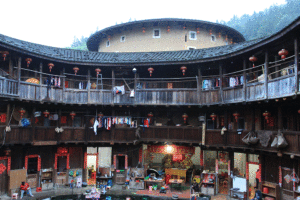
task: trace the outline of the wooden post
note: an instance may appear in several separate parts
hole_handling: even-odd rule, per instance
[[[246,91],[247,93],[246,88],[247,90],[246,86],[247,82],[246,81],[246,71],[247,61],[244,57],[243,62],[243,98],[245,103],[247,99],[246,93],[247,95]]]
[[[275,74],[275,78],[279,77],[280,73],[279,71],[278,73],[279,69],[279,65],[277,65],[278,60],[278,56],[276,54],[275,59],[275,66],[276,64],[275,69],[276,73]]]
[[[62,101],[65,102],[67,102],[63,99],[65,99],[65,80],[66,82],[65,77],[65,67],[63,67],[63,73],[64,77],[62,79],[62,89],[63,87],[62,96]]]
[[[198,93],[199,97],[198,98],[199,105],[203,104],[202,103],[201,99],[202,93],[202,77],[201,70],[202,69],[198,68],[198,86],[197,87],[199,88]]]
[[[7,104],[7,108],[6,121],[6,126],[10,125],[9,124],[10,114],[11,110],[10,112],[11,108],[11,105],[9,104]]]
[[[268,99],[268,76],[269,60],[269,53],[267,49],[265,53],[265,57],[264,72],[264,79],[265,95],[265,99]]]
[[[40,92],[40,97],[39,95],[40,101],[43,99],[42,96],[42,86],[43,82],[42,77],[42,72],[43,64],[41,61],[40,66],[39,72],[40,71],[39,77],[40,83],[39,82]]]
[[[219,63],[219,76],[220,80],[219,85],[220,89],[219,92],[221,100],[221,103],[224,104],[223,93],[223,85],[222,87],[223,83],[222,85],[223,81],[222,68],[222,63]]]
[[[278,128],[279,130],[283,130],[283,126],[282,113],[282,107],[280,106],[278,106]]]
[[[114,95],[113,91],[115,86],[115,76],[114,69],[112,69],[112,87],[111,92],[112,90],[111,94],[112,94],[111,100],[111,104],[114,105]]]
[[[294,46],[295,56],[294,63],[295,61],[294,65],[295,81],[295,92],[297,93],[299,90],[299,78],[298,74],[299,62],[299,54],[298,43],[298,39],[297,36],[294,40]]]
[[[19,56],[18,61],[17,75],[18,83],[18,95],[20,98],[20,88],[21,74],[21,64],[22,58],[20,57]]]
[[[32,123],[32,131],[31,135],[32,133],[31,138],[31,142],[34,142],[35,138],[36,127],[35,129],[36,126],[34,113],[36,112],[36,107],[34,107],[32,113],[32,119],[31,117]]]
[[[91,79],[90,73],[90,69],[88,69],[88,95],[87,104],[90,104],[90,92],[91,84],[90,77]]]
[[[251,111],[251,115],[252,127],[252,131],[255,131],[255,108],[252,108]]]
[[[111,133],[111,142],[114,142],[114,137],[115,139],[114,135],[115,137],[115,126],[112,126]],[[113,106],[112,111],[112,117],[116,116],[115,115],[115,109]]]
[[[247,152],[246,155],[246,199],[249,199],[249,157]]]
[[[138,103],[137,102],[137,97],[136,99],[137,91],[137,73],[135,73],[134,76],[134,104]]]
[[[11,77],[15,77],[13,75],[13,66],[12,59],[13,58],[9,57],[9,74]]]

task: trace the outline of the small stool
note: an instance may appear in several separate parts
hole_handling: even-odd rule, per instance
[[[14,193],[13,192],[11,200],[12,199],[18,199],[18,193]]]

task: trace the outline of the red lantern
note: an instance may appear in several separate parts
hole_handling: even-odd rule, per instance
[[[221,38],[221,32],[219,32],[219,38]]]
[[[52,63],[49,63],[48,65],[49,67],[50,73],[51,71],[54,66],[54,64]]]
[[[96,69],[95,70],[97,74],[97,77],[101,71],[102,70],[98,68]]]
[[[108,37],[109,42],[111,37],[109,34]]]
[[[104,116],[102,112],[101,111],[98,115],[98,117],[103,117]]]
[[[141,28],[143,29],[142,32],[145,33],[146,31],[145,32],[145,27]]]
[[[147,116],[150,118],[153,117],[153,113],[151,112],[149,113],[148,114]]]
[[[284,49],[283,49],[277,53],[281,56],[281,59],[285,59],[288,54],[288,51]]]
[[[73,110],[70,114],[70,115],[72,119],[73,121],[74,119],[76,115],[76,114]]]
[[[18,111],[20,114],[20,118],[22,119],[24,114],[27,112],[22,108]]]
[[[238,116],[239,118],[240,114],[236,112],[237,113],[233,113],[233,116],[235,117],[236,123],[238,120]]]
[[[228,40],[228,36],[226,34],[225,40],[227,41]]]
[[[300,108],[298,111],[299,115],[300,113]]]
[[[197,32],[199,35],[200,31],[200,28],[197,28]]]
[[[185,70],[186,72],[187,68],[186,66],[183,66],[179,69],[181,69],[184,77],[185,74]]]
[[[213,121],[216,119],[217,115],[213,113],[209,116],[211,117]]]
[[[170,32],[170,26],[167,27],[167,32]]]
[[[269,118],[271,115],[271,113],[267,111],[266,110],[263,114],[263,116],[265,117],[265,121],[266,119],[268,124],[269,122]]]
[[[211,31],[210,29],[209,34],[212,35],[212,30]]]
[[[75,73],[76,76],[78,74],[76,73],[80,70],[79,69],[78,67],[74,67],[73,69]]]
[[[9,156],[11,152],[12,151],[8,148],[4,151],[6,156]]]
[[[29,65],[32,61],[32,59],[30,58],[26,58],[25,60],[27,63],[27,67],[28,69]]]
[[[46,119],[48,117],[50,113],[49,112],[48,110],[45,110],[43,113]]]
[[[4,62],[5,60],[7,55],[9,55],[9,52],[7,51],[0,51],[0,52],[2,55]]]
[[[188,117],[188,116],[185,112],[182,116],[183,120],[184,118],[184,122],[186,125],[186,121]]]
[[[150,72],[150,77],[151,77],[154,70],[151,66],[149,69],[148,67],[149,74]]]
[[[253,62],[253,67],[255,67],[254,62],[258,61],[257,60],[257,56],[256,58],[253,54],[253,56],[249,58],[249,61]]]

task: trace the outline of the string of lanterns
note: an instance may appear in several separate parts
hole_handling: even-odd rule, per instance
[[[27,69],[29,66],[32,61],[32,59],[30,58],[26,58],[25,60],[27,64]]]
[[[4,62],[7,56],[8,54],[9,56],[9,52],[7,51],[0,51],[1,55],[2,53],[3,60]]]

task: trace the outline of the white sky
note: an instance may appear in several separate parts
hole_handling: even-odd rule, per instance
[[[0,23],[0,34],[35,43],[57,47],[69,47],[73,41],[75,36],[79,38],[83,36],[87,37],[98,29],[100,30],[113,25],[127,22],[130,18],[138,20],[157,18],[176,18],[195,19],[214,22],[223,20],[228,22],[235,14],[239,17],[245,14],[253,14],[253,11],[260,12],[274,4],[280,5],[285,4],[285,0],[254,0],[250,1],[246,0],[193,0],[185,1],[153,0],[149,1],[143,0],[125,0],[121,1],[117,0],[59,0],[0,0],[0,14],[1,18]]]

